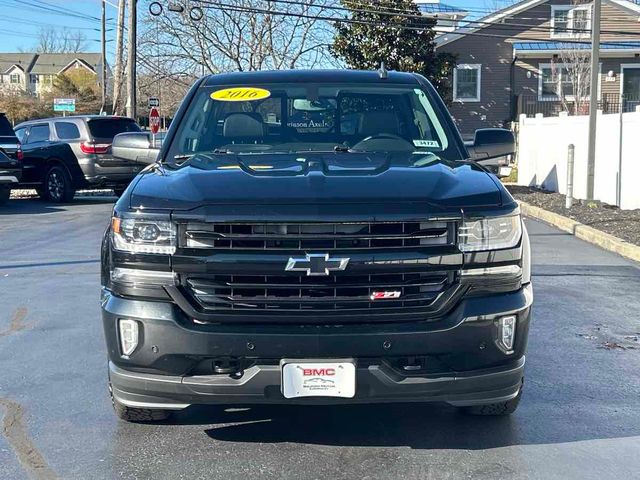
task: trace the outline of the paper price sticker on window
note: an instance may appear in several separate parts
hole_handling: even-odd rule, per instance
[[[439,148],[440,146],[438,142],[433,140],[425,140],[417,139],[412,141],[416,147],[424,147]]]
[[[252,87],[234,87],[232,88],[228,88],[216,91],[211,94],[211,98],[218,101],[234,102],[253,101],[265,99],[271,97],[271,92],[265,89]]]

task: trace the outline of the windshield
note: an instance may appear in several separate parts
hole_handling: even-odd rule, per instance
[[[180,125],[169,151],[168,159],[189,157],[201,153],[228,153],[245,154],[311,152],[403,152],[432,153],[444,159],[456,160],[461,158],[457,145],[452,140],[450,130],[438,115],[425,91],[413,85],[375,86],[365,85],[328,85],[273,84],[237,87],[229,86],[216,86],[200,89],[191,103],[185,118]]]

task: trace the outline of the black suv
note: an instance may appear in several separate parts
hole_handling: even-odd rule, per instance
[[[476,414],[509,414],[515,410],[521,397],[532,297],[528,236],[516,202],[495,177],[468,157],[490,158],[514,153],[513,135],[507,130],[480,130],[468,152],[439,96],[425,78],[417,74],[356,71],[280,71],[214,75],[199,80],[187,94],[160,151],[151,149],[148,133],[119,134],[114,141],[114,156],[151,164],[133,181],[116,205],[102,244],[102,315],[109,357],[109,385],[117,416],[130,421],[154,421],[194,404],[418,402],[443,401]]]
[[[86,115],[33,120],[19,124],[14,130],[23,144],[24,156],[24,173],[21,186],[25,188],[35,188],[42,198],[55,202],[67,202],[72,200],[77,189],[88,188],[113,188],[116,195],[120,195],[129,183],[141,169],[141,165],[135,162],[114,158],[111,153],[111,145],[115,135],[125,132],[140,132],[141,130],[134,120],[123,117]]]
[[[22,176],[22,165],[21,163],[23,156],[20,143],[14,132],[10,122],[6,117],[4,113],[0,113],[0,204],[6,202],[10,196],[10,191],[12,187],[16,187]]]

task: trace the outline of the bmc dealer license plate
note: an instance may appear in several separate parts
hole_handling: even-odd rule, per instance
[[[292,362],[282,361],[282,392],[285,398],[310,397],[334,397],[353,398],[355,394],[355,366],[353,362]]]

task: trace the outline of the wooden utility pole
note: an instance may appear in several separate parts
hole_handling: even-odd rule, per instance
[[[590,100],[589,122],[588,137],[587,176],[587,190],[586,192],[587,200],[594,200],[595,168],[596,138],[596,131],[598,99],[599,59],[600,35],[601,9],[601,0],[593,0],[592,31],[591,60]]]
[[[136,120],[136,108],[137,104],[136,93],[136,69],[137,47],[136,43],[137,39],[137,34],[136,30],[137,24],[137,0],[129,0],[129,12],[128,35],[128,51],[127,74],[127,116]]]
[[[116,33],[116,52],[114,76],[113,89],[113,98],[112,109],[114,114],[122,114],[121,99],[123,64],[123,37],[125,16],[126,4],[126,0],[119,0]]]
[[[102,76],[101,89],[102,97],[101,108],[100,113],[104,113],[106,110],[107,80],[106,55],[106,7],[105,0],[102,0],[101,5],[101,45],[102,67]]]

